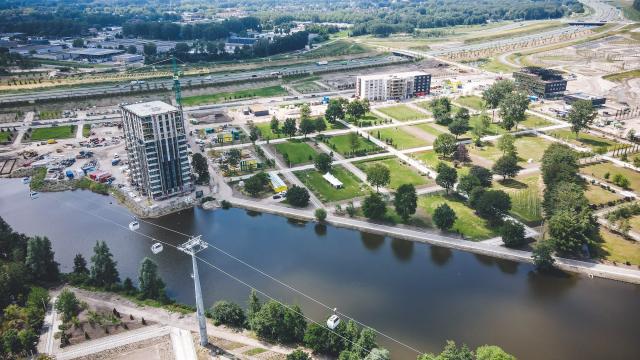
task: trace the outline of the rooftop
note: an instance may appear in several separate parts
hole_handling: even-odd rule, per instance
[[[390,73],[376,74],[366,75],[360,76],[361,79],[366,80],[370,79],[393,78],[400,78],[413,77],[423,75],[428,75],[428,73],[420,71],[409,71],[411,72]]]
[[[171,112],[179,110],[177,108],[171,105],[161,101],[152,101],[150,102],[140,103],[123,106],[124,109],[138,116],[143,117]]]
[[[81,49],[80,49],[69,51],[70,54],[80,55],[95,56],[102,56],[118,54],[125,52],[122,50],[107,49],[93,48],[83,48]]]
[[[527,74],[534,75],[544,81],[556,81],[563,80],[562,73],[556,70],[538,67],[528,67],[522,68],[519,72]]]

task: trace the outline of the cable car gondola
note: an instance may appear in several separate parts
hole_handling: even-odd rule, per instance
[[[138,221],[133,221],[129,223],[129,228],[131,231],[135,231],[135,230],[139,229],[140,226]]]
[[[336,313],[337,312],[337,308],[334,308],[334,314],[332,315],[328,318],[326,323],[328,328],[332,330],[333,330],[338,326],[340,322],[340,318],[339,317]]]
[[[151,251],[155,254],[157,254],[163,251],[163,245],[160,243],[154,243],[151,247]]]

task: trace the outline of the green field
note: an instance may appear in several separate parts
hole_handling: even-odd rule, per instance
[[[395,148],[400,150],[430,145],[432,143],[425,140],[417,137],[408,132],[402,127],[396,127],[394,128],[385,128],[371,131],[370,134],[375,137],[385,142],[390,141]]]
[[[457,218],[451,231],[459,232],[468,239],[476,241],[491,238],[497,236],[496,231],[488,226],[487,221],[481,218],[458,197],[453,195],[447,196],[441,194],[439,195],[432,195],[420,196],[418,200],[418,207],[424,210],[430,218],[438,206],[444,203],[446,203],[455,211]]]
[[[45,111],[40,111],[38,114],[39,118],[42,120],[54,119],[58,119],[62,117],[62,112],[59,110],[49,110]]]
[[[452,161],[447,160],[438,158],[438,155],[432,150],[421,152],[412,154],[412,157],[421,161],[430,168],[435,171],[439,163],[442,162],[446,163],[448,166],[453,167],[455,166]],[[474,164],[470,163],[468,164],[459,165],[456,169],[459,177],[469,174],[470,167]]]
[[[525,165],[528,159],[532,159],[535,162],[539,162],[541,159],[547,147],[551,144],[549,141],[537,136],[531,135],[516,136],[515,146],[518,153],[520,165]],[[470,154],[482,157],[493,162],[497,160],[503,155],[502,151],[498,149],[495,143],[491,142],[485,142],[484,146],[480,148],[473,146],[469,147]]]
[[[400,104],[386,107],[377,108],[377,110],[399,121],[409,121],[428,118],[429,116],[423,113],[413,109],[405,105]]]
[[[640,70],[636,69],[637,70],[633,70],[622,72],[616,73],[603,76],[603,78],[610,81],[619,82],[630,79],[640,77]]]
[[[608,202],[619,200],[621,197],[615,193],[613,193],[595,185],[588,185],[585,195],[588,200],[590,204],[596,205],[600,205],[610,203]]]
[[[299,141],[290,141],[286,142],[275,144],[276,151],[284,156],[286,153],[291,165],[296,165],[304,163],[312,162],[317,154],[315,150],[311,146],[305,142]]]
[[[553,122],[537,116],[529,114],[526,115],[526,120],[519,124],[527,128],[539,128],[554,125],[554,123]]]
[[[292,87],[297,91],[304,94],[318,92],[327,90],[313,81],[303,81],[301,82],[296,82],[291,84],[291,88]]]
[[[332,149],[343,155],[351,154],[352,152],[378,150],[379,149],[373,142],[360,136],[358,137],[359,139],[358,147],[354,149],[351,146],[350,135],[348,134],[333,136],[327,139],[327,142]]]
[[[1,132],[0,133],[0,143],[5,142],[9,140],[9,135],[10,137],[11,133],[10,131],[3,131]]]
[[[507,130],[502,127],[499,123],[490,122],[489,126],[486,129],[483,134],[484,135],[498,135],[502,134],[507,133]],[[473,115],[470,119],[469,124],[470,128],[474,128],[481,122],[481,118],[480,115]],[[470,131],[466,133],[468,134],[466,135],[470,135]]]
[[[83,137],[90,137],[91,131],[91,125],[89,124],[84,124],[83,127],[82,131],[83,133]]]
[[[75,137],[76,125],[67,125],[65,126],[61,126],[45,128],[39,128],[33,129],[32,134],[31,132],[30,140],[35,141],[40,141],[54,139],[65,139]]]
[[[462,96],[454,100],[454,101],[463,106],[476,110],[481,110],[483,109],[485,105],[484,101],[481,97],[471,95],[473,96]]]
[[[230,100],[235,100],[262,97],[269,97],[287,95],[288,93],[281,85],[252,89],[239,90],[234,92],[222,92],[214,94],[204,95],[189,96],[182,98],[182,102],[183,106],[193,106],[205,104],[209,104],[222,102]]]
[[[294,173],[322,202],[332,202],[346,200],[366,195],[368,187],[364,184],[352,173],[341,166],[335,166],[330,172],[343,183],[344,187],[340,189],[333,188],[322,176],[317,170],[308,170]]]
[[[600,237],[603,241],[600,245],[600,249],[598,253],[598,257],[604,260],[620,263],[624,263],[628,262],[633,265],[640,265],[640,242],[633,240],[628,240],[601,227],[600,232]]]
[[[539,174],[527,175],[519,176],[515,178],[502,181],[494,181],[492,186],[496,189],[502,190],[508,193],[512,202],[512,208],[510,213],[517,218],[532,225],[539,223],[542,219],[542,196],[540,178]]]
[[[323,44],[316,48],[302,55],[303,58],[315,58],[333,56],[337,56],[359,54],[369,51],[368,47],[346,40],[341,39],[331,43]]]
[[[634,171],[629,169],[616,166],[608,162],[601,163],[587,166],[581,168],[580,172],[584,174],[592,176],[606,182],[610,182],[616,174],[620,174],[626,177],[630,182],[630,188],[635,191],[640,191],[640,173]],[[604,175],[609,173],[609,180],[606,180]]]
[[[576,145],[580,146],[589,147],[594,151],[599,148],[607,148],[615,146],[620,146],[620,144],[614,140],[607,139],[588,133],[579,133],[577,139],[575,134],[569,130],[555,130],[548,133],[548,135],[553,136],[559,138]]]
[[[381,118],[377,115],[373,113],[369,112],[367,112],[359,121],[359,126],[364,127],[372,126],[378,124],[383,123],[384,119]]]
[[[365,172],[370,165],[377,164],[382,164],[386,166],[390,169],[390,183],[387,187],[394,190],[398,188],[400,185],[407,184],[412,184],[417,187],[432,183],[430,179],[425,176],[421,176],[415,169],[408,165],[403,164],[396,158],[396,157],[379,160],[367,160],[355,163],[356,166]]]
[[[445,127],[443,127],[434,123],[421,123],[423,124],[412,125],[432,135],[437,137],[439,135],[444,133],[448,133],[448,129]]]
[[[270,122],[261,122],[263,123],[258,123],[254,124],[259,130],[261,139],[276,139],[281,137],[285,137],[285,135],[280,132],[276,134],[272,130],[270,126]]]

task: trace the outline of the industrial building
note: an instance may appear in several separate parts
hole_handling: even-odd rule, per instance
[[[235,52],[236,48],[241,49],[246,46],[249,47],[253,47],[258,40],[257,38],[230,36],[225,44],[225,52],[233,54]]]
[[[413,71],[415,72],[408,72],[392,74],[381,74],[358,76],[356,80],[356,97],[372,101],[383,100],[401,100],[430,94],[431,75],[424,72]]]
[[[562,96],[567,87],[567,80],[563,78],[560,72],[554,70],[537,67],[527,67],[513,73],[513,75],[517,88],[528,93],[529,95],[536,96],[540,98],[554,98]]]
[[[111,49],[89,48],[80,48],[75,50],[69,51],[69,55],[70,54],[74,60],[82,60],[94,63],[98,63],[112,61],[113,57],[120,54],[124,53],[124,50]]]
[[[130,182],[135,186],[145,195],[155,200],[165,199],[169,197],[190,192],[193,188],[191,173],[188,157],[187,142],[182,111],[173,106],[160,101],[148,102],[121,106],[121,110],[125,140],[131,173]]]
[[[564,101],[570,105],[576,101],[581,100],[586,100],[591,102],[592,106],[596,107],[600,107],[606,104],[606,97],[595,96],[580,92],[575,93],[569,93],[564,96]]]

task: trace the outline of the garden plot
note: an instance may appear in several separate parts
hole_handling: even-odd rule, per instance
[[[552,136],[578,146],[591,148],[590,149],[595,152],[605,152],[625,145],[613,140],[608,139],[589,133],[579,133],[577,138],[575,133],[574,133],[569,130],[555,130],[548,133],[548,135]]]
[[[290,141],[286,142],[280,143],[274,146],[276,150],[283,158],[285,162],[289,162],[290,165],[297,165],[306,163],[313,162],[317,154],[316,150],[307,143],[308,142],[301,141]]]
[[[342,166],[335,166],[330,173],[343,183],[343,188],[337,189],[332,186],[327,180],[323,178],[322,174],[315,170],[310,170],[295,172],[295,174],[322,202],[331,202],[347,200],[366,195],[369,189],[367,185],[363,183],[354,175]]]
[[[325,142],[335,151],[345,156],[350,156],[354,154],[364,154],[381,151],[382,150],[371,141],[360,136],[357,136],[357,142],[352,134],[345,134],[343,135],[334,136],[326,138]]]
[[[519,164],[522,166],[532,166],[533,163],[537,163],[541,160],[545,150],[551,145],[551,142],[541,137],[530,135],[516,136],[515,144],[519,159]],[[493,163],[503,155],[502,151],[498,149],[495,143],[491,142],[485,142],[484,146],[480,147],[473,146],[469,147],[469,151],[472,156],[477,156],[485,159]],[[527,163],[532,159],[532,164]]]
[[[378,139],[387,143],[400,150],[431,145],[432,143],[429,134],[422,134],[423,136],[415,131],[417,129],[410,129],[410,127],[396,127],[392,128],[385,128],[372,131],[369,133]]]
[[[417,170],[410,166],[402,163],[396,157],[379,160],[372,160],[356,162],[355,165],[366,173],[367,168],[375,164],[381,164],[388,167],[390,170],[390,183],[387,187],[394,190],[401,185],[406,184],[412,184],[417,187],[433,184],[432,180],[425,176],[420,175]]]
[[[617,166],[608,162],[603,162],[582,167],[579,171],[583,174],[594,177],[602,181],[607,182],[631,189],[636,192],[640,191],[640,173],[630,169]],[[627,179],[629,185],[625,186],[621,185],[621,178]]]
[[[399,121],[410,121],[414,120],[425,119],[429,116],[417,110],[414,110],[406,105],[400,104],[386,107],[382,107],[375,109]]]
[[[542,182],[538,173],[533,175],[527,175],[519,176],[513,179],[509,179],[501,181],[494,181],[493,186],[496,189],[502,190],[508,193],[511,199],[512,207],[511,214],[522,221],[531,225],[535,225],[542,221]]]

